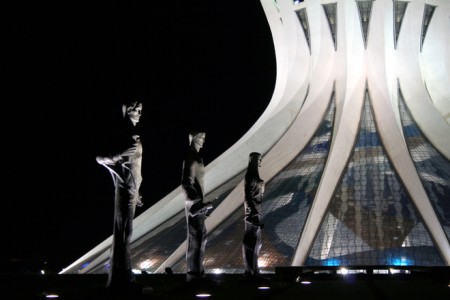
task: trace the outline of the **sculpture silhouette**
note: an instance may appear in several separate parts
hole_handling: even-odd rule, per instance
[[[142,180],[141,170],[142,156],[143,151],[140,136],[135,132],[135,128],[140,119],[142,110],[142,103],[136,101],[122,105],[123,118],[123,122],[114,144],[117,146],[110,150],[113,155],[97,156],[96,161],[108,169],[112,176],[115,188],[114,205],[114,216],[113,237],[110,258],[110,266],[107,285],[108,288],[116,288],[131,287],[134,283],[134,276],[131,270],[130,253],[130,244],[133,227],[133,220],[135,213],[136,205],[141,206],[142,204],[139,190]]]
[[[206,233],[205,221],[212,207],[211,203],[204,203],[204,183],[203,179],[204,173],[204,163],[199,151],[203,146],[205,139],[205,132],[193,132],[189,134],[190,146],[183,163],[182,174],[182,180],[181,185],[186,196],[185,205],[185,209],[187,224],[187,247],[186,252],[187,274],[186,279],[188,282],[202,279],[205,275],[203,263],[206,243],[207,239]]]
[[[242,252],[245,265],[245,270],[244,274],[246,278],[260,278],[259,274],[258,259],[260,250],[262,245],[261,240],[261,230],[264,226],[261,222],[262,204],[262,200],[264,192],[265,182],[259,177],[259,168],[261,165],[261,154],[253,151],[249,156],[248,166],[245,177],[245,196],[244,207],[245,211],[244,215],[245,227],[245,231],[242,246]]]

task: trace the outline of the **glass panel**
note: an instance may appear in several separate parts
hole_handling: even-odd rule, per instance
[[[331,34],[333,39],[335,50],[337,50],[337,3],[331,3],[329,4],[323,4],[323,7],[328,21]]]
[[[402,125],[406,142],[412,158],[420,178],[437,216],[446,234],[447,237],[450,241],[450,161],[438,152],[425,137],[413,120],[411,115],[406,106],[400,88],[399,91],[399,107]]]
[[[409,2],[399,1],[395,0],[393,1],[394,15],[394,44],[396,49],[398,38],[399,36],[402,23],[406,9]]]
[[[422,24],[421,44],[421,49],[422,51],[423,42],[424,42],[428,27],[435,10],[436,7],[431,5],[425,4],[425,6]]]
[[[366,47],[367,43],[369,28],[370,19],[372,6],[373,1],[372,0],[364,1],[359,1],[357,0],[356,2],[359,14],[361,24],[361,28],[364,42],[364,46]]]
[[[368,91],[366,90],[363,112],[359,133],[350,161],[330,204],[309,256],[306,262],[306,266],[352,266],[375,265],[399,265],[444,266],[443,262],[410,198],[403,187],[381,144],[375,125],[373,114],[371,109]]]
[[[302,27],[310,52],[311,52],[310,39],[309,27],[308,18],[306,10],[306,8],[299,9],[301,10],[296,11],[297,16],[300,22],[301,27]]]

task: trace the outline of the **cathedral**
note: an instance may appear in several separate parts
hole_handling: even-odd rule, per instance
[[[250,129],[230,148],[205,167],[205,197],[215,205],[207,223],[208,239],[204,262],[206,273],[244,273],[241,245],[244,231],[243,181],[249,153],[258,151],[264,157],[259,174],[266,184],[263,200],[263,221],[262,246],[258,262],[262,273],[274,273],[276,267],[369,266],[416,266],[437,267],[450,265],[450,0],[260,0],[272,34],[276,60],[276,80],[272,98],[265,111]],[[135,219],[131,258],[134,271],[148,273],[186,273],[186,221],[184,207],[184,194],[179,186]],[[91,274],[108,273],[111,236],[63,270],[60,274]]]

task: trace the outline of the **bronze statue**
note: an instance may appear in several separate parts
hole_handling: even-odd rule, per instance
[[[107,287],[114,289],[119,288],[119,289],[131,287],[135,284],[130,261],[130,244],[133,228],[133,221],[135,213],[136,205],[141,206],[142,204],[139,190],[142,181],[141,168],[143,150],[140,138],[136,131],[136,125],[140,119],[142,111],[142,103],[137,101],[122,105],[123,118],[123,124],[115,142],[117,149],[111,149],[110,155],[100,156],[96,156],[96,161],[108,169],[112,176],[115,188],[114,207],[114,216],[113,237],[110,258],[110,266]]]
[[[245,231],[242,246],[242,251],[245,267],[244,278],[247,280],[256,280],[266,279],[259,274],[258,259],[260,250],[262,245],[261,238],[261,230],[264,226],[261,222],[262,212],[262,201],[265,185],[264,180],[261,179],[259,175],[259,168],[261,165],[262,158],[260,153],[252,152],[249,156],[248,166],[245,177],[245,194],[244,211]]]
[[[205,221],[213,205],[204,202],[204,162],[199,152],[205,141],[205,132],[192,132],[189,134],[190,146],[183,163],[181,184],[186,197],[185,204],[185,209],[187,224],[187,246],[186,253],[187,273],[186,280],[190,282],[202,280],[205,276],[203,264],[205,249],[207,238],[207,233],[205,225]]]

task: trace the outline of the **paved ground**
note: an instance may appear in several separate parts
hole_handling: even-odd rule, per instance
[[[136,292],[130,292],[126,294],[115,293],[111,294],[105,289],[106,275],[71,275],[5,274],[0,274],[1,283],[0,287],[2,292],[0,299],[5,300],[27,300],[48,299],[52,295],[59,295],[57,299],[74,300],[84,300],[91,299],[102,300],[163,299],[170,300],[198,299],[201,293],[210,295],[209,299],[225,300],[256,299],[312,299],[316,300],[325,299],[356,299],[360,300],[381,299],[422,299],[437,300],[450,299],[450,272],[448,268],[438,272],[414,272],[410,274],[350,274],[346,275],[321,273],[299,274],[294,272],[266,275],[271,280],[267,283],[254,283],[244,282],[240,275],[225,274],[219,275],[208,275],[209,283],[202,286],[193,286],[185,283],[185,274],[161,274],[137,275],[137,281],[141,288]]]

